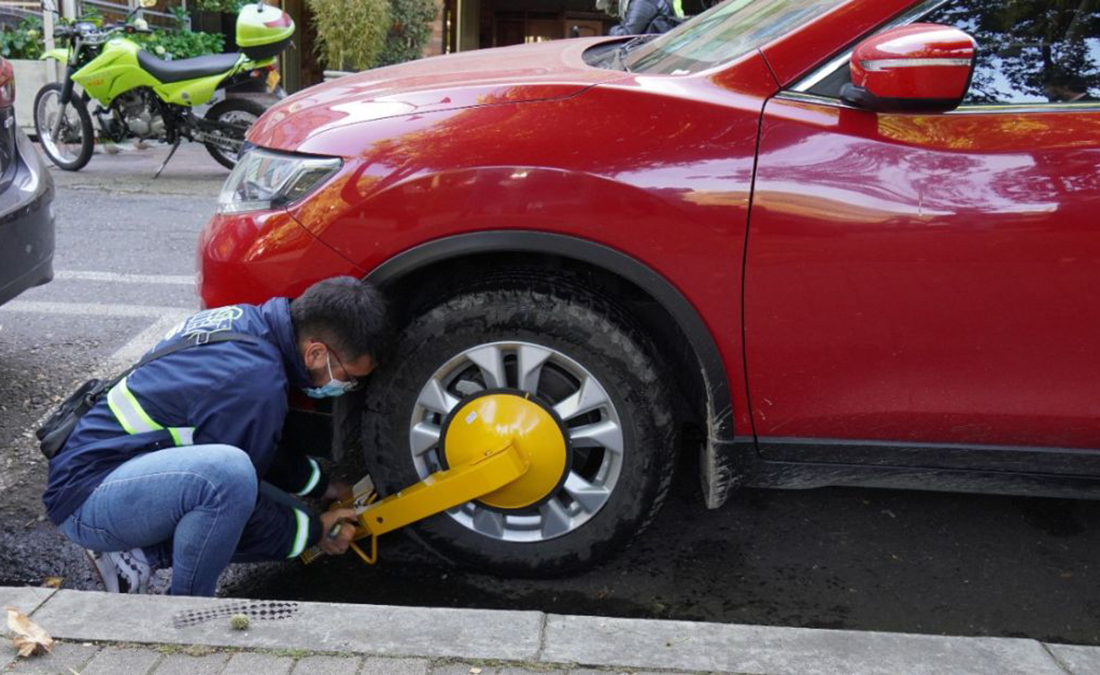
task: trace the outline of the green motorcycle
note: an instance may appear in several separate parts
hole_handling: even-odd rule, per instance
[[[145,0],[120,23],[101,26],[85,21],[55,27],[54,37],[68,43],[68,47],[49,50],[42,59],[55,59],[66,67],[63,82],[47,84],[38,92],[34,104],[34,122],[41,145],[49,159],[61,169],[75,171],[84,167],[92,156],[95,140],[91,117],[95,114],[102,140],[120,142],[128,139],[155,140],[171,144],[173,148],[155,175],[163,170],[183,139],[202,143],[217,162],[232,170],[248,129],[276,99],[286,94],[278,87],[279,76],[275,68],[275,56],[289,44],[295,29],[293,20],[281,9],[259,3],[245,6],[238,15],[235,34],[242,53],[225,53],[180,60],[162,60],[145,51],[126,35],[150,32],[143,20],[129,22],[138,10],[153,6],[156,0]],[[201,117],[192,109],[208,104],[220,90],[225,95]],[[74,85],[79,85],[83,94],[74,93]],[[89,114],[88,105],[95,103],[95,109]]]

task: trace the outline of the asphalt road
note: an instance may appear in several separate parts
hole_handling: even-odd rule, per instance
[[[505,580],[446,568],[398,533],[383,539],[381,564],[369,569],[352,556],[323,560],[303,569],[299,564],[238,567],[224,579],[223,594],[330,601],[546,610],[550,612],[967,635],[1024,636],[1055,642],[1100,644],[1100,502],[830,488],[805,492],[743,491],[720,511],[704,511],[695,490],[694,466],[686,462],[671,498],[652,529],[619,558],[587,574],[565,579]],[[95,157],[83,173],[58,175],[58,279],[0,309],[0,583],[40,583],[48,576],[63,576],[66,588],[95,587],[78,549],[64,541],[44,519],[38,499],[45,473],[28,432],[59,397],[93,372],[107,372],[135,358],[179,316],[195,308],[197,301],[192,282],[195,236],[211,212],[225,173],[199,148],[183,148],[159,181],[150,180],[164,149]]]

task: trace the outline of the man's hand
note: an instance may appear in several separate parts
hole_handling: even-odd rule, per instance
[[[318,544],[322,551],[329,555],[339,555],[346,552],[357,528],[354,524],[357,520],[355,512],[350,509],[342,508],[323,513],[320,517],[322,528],[324,534]],[[329,536],[335,532],[335,537]]]
[[[340,481],[331,481],[328,486],[324,495],[325,500],[349,501],[354,497],[353,488],[350,484]]]

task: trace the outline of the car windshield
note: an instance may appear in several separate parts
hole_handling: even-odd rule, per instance
[[[845,0],[727,0],[673,30],[635,49],[627,56],[625,65],[630,71],[666,74],[684,74],[701,71],[740,56],[763,45],[841,4]]]

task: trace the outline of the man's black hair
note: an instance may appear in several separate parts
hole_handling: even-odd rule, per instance
[[[326,279],[312,285],[299,297],[291,302],[290,308],[292,320],[299,339],[310,337],[322,341],[344,359],[353,361],[367,354],[376,362],[388,347],[390,328],[386,302],[380,291],[371,284],[345,276]]]

